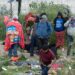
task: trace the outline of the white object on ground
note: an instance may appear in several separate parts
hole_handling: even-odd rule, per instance
[[[2,67],[2,70],[6,71],[8,70],[4,67]]]
[[[69,68],[70,71],[72,69],[70,65]]]

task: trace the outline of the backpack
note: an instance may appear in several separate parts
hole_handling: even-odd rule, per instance
[[[46,22],[47,26],[47,33],[50,29],[50,28],[48,24],[48,22]],[[38,28],[38,24],[40,23],[37,23],[37,27],[35,28]]]

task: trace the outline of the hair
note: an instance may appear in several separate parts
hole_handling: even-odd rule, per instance
[[[42,49],[44,50],[48,50],[49,48],[49,46],[45,44],[46,45],[43,45]]]
[[[43,15],[44,15],[48,16],[47,15],[46,13],[42,13],[40,14],[40,18],[41,20]]]
[[[56,47],[56,44],[54,43],[50,44],[49,43],[49,48],[54,47]]]
[[[46,13],[41,13],[40,16],[47,15]]]
[[[40,18],[38,17],[40,16],[36,16],[36,18],[35,22],[38,23]]]
[[[63,14],[60,12],[58,12],[57,17],[60,16],[62,17],[60,18],[63,18]]]

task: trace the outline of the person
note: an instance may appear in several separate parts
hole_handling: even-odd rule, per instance
[[[18,56],[17,51],[18,45],[20,45],[22,49],[23,47],[24,49],[24,36],[22,26],[19,22],[18,20],[18,16],[13,16],[13,18],[11,21],[10,18],[7,16],[5,16],[4,19],[4,23],[6,26],[6,35],[4,49],[6,51],[8,51],[8,55],[11,59],[11,57],[17,58]]]
[[[31,41],[30,36],[31,31],[30,27],[27,27],[26,30],[25,37],[26,35],[25,40],[25,45],[24,52],[30,52],[30,45]]]
[[[72,45],[73,45],[75,34],[75,17],[70,17],[69,20],[63,25],[66,27],[67,33],[67,43],[68,45],[67,56],[71,55],[70,54]]]
[[[50,50],[48,45],[46,44],[42,46],[42,50],[41,48],[39,52],[39,56],[40,64],[41,64],[42,74],[40,75],[48,75],[48,71],[50,67],[50,66],[53,61],[52,61],[55,57],[54,53]]]
[[[48,40],[51,35],[52,31],[52,27],[50,22],[48,20],[46,13],[42,13],[40,16],[40,20],[36,25],[36,29],[35,34],[37,38],[38,51],[40,49],[41,49],[44,44],[48,44]]]
[[[34,47],[38,46],[37,45],[37,37],[35,31],[36,33],[36,24],[39,23],[39,16],[36,16],[35,22],[31,30],[31,37],[30,50],[30,56],[34,56]]]
[[[31,27],[31,24],[28,23],[31,23],[35,22],[35,17],[30,11],[25,17],[26,27]]]
[[[64,41],[65,31],[64,33],[65,27],[64,28],[65,18],[64,20],[63,16],[61,12],[58,12],[57,16],[54,20],[54,27],[56,38],[56,47],[59,48],[61,47],[63,51],[64,50],[63,45],[64,47]]]

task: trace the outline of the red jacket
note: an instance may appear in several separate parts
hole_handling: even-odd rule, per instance
[[[16,27],[16,28],[19,33],[19,37],[21,38],[19,42],[19,44],[23,49],[24,47],[24,36],[22,26],[18,21],[10,21],[6,24],[5,22],[6,27],[8,27],[12,25]],[[5,51],[8,51],[12,44],[9,39],[7,34],[6,33],[5,44],[5,48],[4,46]]]

